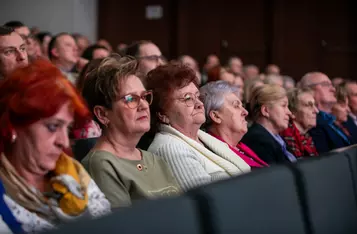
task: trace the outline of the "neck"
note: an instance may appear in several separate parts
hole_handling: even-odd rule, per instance
[[[307,129],[303,128],[303,127],[299,122],[295,121],[292,122],[294,123],[296,127],[299,131],[301,134],[305,134],[307,131]]]
[[[222,140],[226,142],[228,144],[233,147],[237,146],[239,142],[242,138],[242,135],[239,133],[235,133],[223,127],[213,125],[209,130],[211,132],[215,135],[216,135],[222,138]]]
[[[54,65],[62,71],[66,72],[70,72],[73,68],[75,65],[76,64],[68,63],[58,60],[54,61],[52,61]]]
[[[28,169],[27,164],[28,163],[16,156],[21,154],[21,152],[16,151],[18,150],[12,150],[14,151],[6,155],[6,157],[11,164],[15,169],[18,174],[29,184],[33,186],[37,189],[43,192],[44,191],[46,190],[47,180],[45,174],[36,174]]]
[[[133,160],[137,160],[138,158],[137,151],[136,147],[139,141],[142,136],[142,134],[124,134],[113,129],[106,129],[101,137],[96,148],[103,149],[111,152],[119,157],[126,158]]]
[[[174,125],[174,124],[170,126],[174,128],[183,134],[188,137],[198,142],[199,142],[198,133],[198,131],[200,127],[200,125],[193,125],[182,127],[178,125]]]
[[[272,123],[271,121],[266,118],[262,117],[263,118],[259,118],[256,122],[261,125],[265,128],[270,132],[275,135],[279,134],[279,130],[275,128],[275,127]]]
[[[324,104],[320,103],[317,105],[319,110],[327,113],[330,114],[332,110],[332,105],[330,104]]]

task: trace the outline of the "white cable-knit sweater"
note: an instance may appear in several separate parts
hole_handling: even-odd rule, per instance
[[[206,147],[202,145],[168,125],[160,125],[160,132],[156,134],[154,139],[148,150],[149,151],[163,158],[168,164],[181,187],[185,190],[218,180],[228,178],[231,176],[242,174],[250,171],[250,166],[229,148],[229,146],[225,143],[200,130],[198,132],[199,139],[203,142]]]

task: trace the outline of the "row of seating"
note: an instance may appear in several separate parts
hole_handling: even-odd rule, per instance
[[[61,228],[51,233],[56,234],[87,233],[104,233],[163,234],[201,234],[205,233],[214,234],[242,233],[247,234],[277,233],[290,234],[357,234],[357,147],[351,147],[341,152],[335,152],[318,158],[301,161],[293,165],[280,165],[255,171],[251,173],[228,180],[222,181],[195,189],[179,197],[138,202],[130,208],[121,208],[106,217],[92,221],[84,220]]]

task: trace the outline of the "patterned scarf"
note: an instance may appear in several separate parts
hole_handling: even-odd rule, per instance
[[[40,216],[53,223],[58,223],[75,219],[84,215],[86,210],[88,201],[87,188],[90,181],[90,177],[81,165],[81,164],[65,154],[63,152],[57,161],[55,170],[49,174],[53,175],[50,179],[50,183],[51,191],[43,193],[27,183],[24,178],[19,175],[14,167],[13,167],[4,154],[1,155],[0,166],[0,178],[3,182],[7,195],[24,208]]]
[[[311,157],[318,156],[318,153],[315,146],[311,136],[307,133],[303,135],[301,134],[295,125],[291,120],[288,127],[288,128],[282,132],[280,134],[287,144],[292,152],[297,158],[302,157],[307,157],[305,156]]]

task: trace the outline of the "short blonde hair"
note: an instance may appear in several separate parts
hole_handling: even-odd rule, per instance
[[[313,97],[314,93],[313,90],[309,88],[293,88],[295,89],[289,90],[287,96],[288,94],[289,106],[289,110],[294,113],[298,110],[299,96],[303,95],[301,94],[310,93]]]
[[[261,118],[261,107],[264,105],[270,105],[279,100],[287,96],[286,90],[282,87],[278,85],[265,84],[265,85],[254,88],[251,94],[250,103],[250,107],[253,121],[256,121],[260,116]]]

